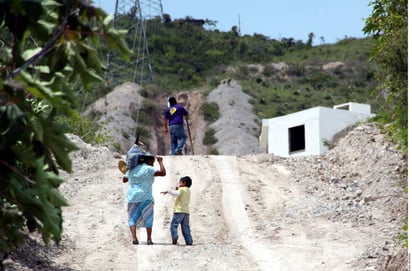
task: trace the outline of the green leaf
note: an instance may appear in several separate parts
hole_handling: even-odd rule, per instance
[[[1,128],[0,132],[1,138],[0,142],[1,142],[6,146],[12,143],[17,138],[25,132],[25,128],[27,124],[27,120],[22,110],[16,105],[10,105],[6,106],[0,106],[0,118],[1,122],[0,127]]]
[[[63,98],[67,95],[59,90],[54,90],[49,87],[49,85],[52,85],[52,82],[44,82],[34,78],[29,74],[23,71],[18,75],[23,79],[24,79],[27,84],[26,90],[33,94],[35,97],[48,100],[53,106],[59,108],[67,105],[66,101]]]
[[[69,156],[69,153],[78,149],[77,146],[70,141],[65,134],[67,126],[55,122],[51,124],[48,120],[44,120],[43,126],[44,132],[44,138],[43,143],[47,145],[50,149],[58,165],[64,170],[71,173],[71,160]]]
[[[124,30],[120,30],[113,28],[113,17],[110,15],[105,18],[103,22],[103,26],[104,30],[103,37],[106,43],[108,44],[109,48],[111,48],[119,52],[125,60],[127,60],[131,58],[129,57],[135,53],[131,50],[130,50],[124,38],[128,31]]]
[[[35,163],[36,156],[32,149],[27,147],[26,145],[20,144],[16,144],[18,145],[11,146],[10,149],[14,152],[15,156],[15,160],[16,159],[24,164],[28,167],[35,167],[36,164]]]

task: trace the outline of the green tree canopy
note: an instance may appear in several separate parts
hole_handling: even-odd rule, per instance
[[[363,32],[373,35],[376,42],[372,54],[372,60],[378,63],[381,68],[379,78],[381,83],[379,91],[386,96],[390,109],[389,115],[387,120],[392,123],[393,130],[395,137],[403,148],[407,149],[408,101],[408,0],[376,0],[371,2],[373,9],[371,16],[367,18]]]

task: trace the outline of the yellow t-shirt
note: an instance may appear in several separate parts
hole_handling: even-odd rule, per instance
[[[190,212],[189,208],[191,192],[189,187],[179,187],[178,191],[177,191],[179,195],[177,197],[175,201],[174,208],[174,213],[185,213],[189,214]]]

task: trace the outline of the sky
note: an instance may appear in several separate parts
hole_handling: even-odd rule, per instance
[[[314,44],[327,43],[334,43],[347,37],[359,38],[366,37],[362,30],[365,23],[365,19],[371,15],[372,7],[368,5],[372,0],[254,0],[250,1],[240,0],[211,0],[205,1],[191,0],[140,0],[140,3],[162,3],[163,13],[169,14],[172,20],[183,18],[189,16],[195,19],[208,19],[217,22],[215,27],[221,31],[230,31],[233,26],[240,27],[241,36],[247,34],[252,35],[256,33],[264,35],[272,39],[292,38],[306,42],[311,31],[314,35]],[[114,14],[116,0],[94,0],[95,5],[101,7],[109,14]],[[132,0],[117,0],[121,3],[132,3]]]

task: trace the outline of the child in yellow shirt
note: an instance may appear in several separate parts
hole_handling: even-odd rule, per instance
[[[191,192],[190,193],[190,188],[192,184],[192,179],[188,176],[180,178],[178,187],[176,187],[176,190],[164,191],[160,193],[164,195],[169,194],[175,196],[176,198],[173,211],[174,212],[170,227],[172,240],[172,244],[177,244],[178,236],[177,229],[180,223],[183,237],[184,237],[186,245],[192,245],[193,243],[190,227],[189,220],[190,213],[189,208]]]

